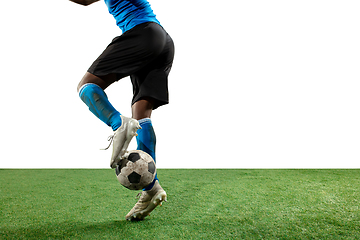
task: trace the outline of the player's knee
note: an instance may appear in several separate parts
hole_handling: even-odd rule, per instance
[[[77,86],[77,92],[79,93],[81,88],[83,85],[82,81],[80,81]]]
[[[97,77],[87,72],[83,77],[79,83],[78,82],[77,88],[77,92],[79,93],[82,87],[86,84],[91,83],[99,85],[99,84],[96,80]]]
[[[77,87],[77,92],[79,93],[83,85],[84,85],[89,81],[87,80],[88,78],[86,73],[84,76],[78,84]]]

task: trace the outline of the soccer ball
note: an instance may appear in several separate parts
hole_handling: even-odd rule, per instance
[[[131,190],[138,190],[142,189],[152,183],[155,177],[156,173],[156,167],[155,163],[153,159],[150,155],[143,151],[139,150],[132,150],[127,152],[121,162],[117,165],[115,170],[118,181],[125,187]]]

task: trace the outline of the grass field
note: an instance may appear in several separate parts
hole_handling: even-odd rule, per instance
[[[136,202],[136,192],[123,188],[117,181],[113,170],[6,170],[0,170],[1,185],[0,190],[0,239],[360,239],[360,170],[193,170],[175,170],[159,169],[158,174],[162,185],[168,194],[168,202],[154,211],[151,216],[140,222],[127,222],[124,217]]]

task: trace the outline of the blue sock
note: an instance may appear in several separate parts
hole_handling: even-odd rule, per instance
[[[107,96],[102,88],[101,88],[95,84],[86,84],[79,90],[79,95],[83,102],[88,106],[90,111],[98,118],[109,126],[111,126],[114,131],[120,127],[122,123],[121,119],[120,114],[111,104],[108,100]]]
[[[155,152],[156,140],[156,136],[153,128],[152,123],[150,118],[147,118],[139,120],[140,125],[142,128],[137,130],[137,132],[138,136],[136,137],[138,148],[137,146],[137,150],[141,150],[149,154],[154,160],[156,163]],[[150,185],[143,189],[145,191],[151,190],[157,179],[157,173],[154,180]]]

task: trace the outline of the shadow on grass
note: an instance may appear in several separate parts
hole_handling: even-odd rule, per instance
[[[29,227],[15,228],[17,227],[10,228],[0,227],[0,239],[67,239],[71,238],[76,239],[125,239],[132,238],[138,229],[147,228],[149,227],[149,221],[145,219],[144,221],[138,222],[132,222],[124,220],[112,220],[101,222],[71,222],[71,221],[59,223],[37,224],[27,226]]]

